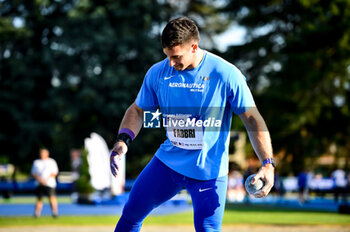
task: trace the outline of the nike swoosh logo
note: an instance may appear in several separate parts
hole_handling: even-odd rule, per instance
[[[211,189],[213,188],[209,188],[201,189],[200,187],[199,192],[203,192]]]
[[[164,80],[167,80],[173,77],[174,77],[174,75],[170,75],[172,76],[164,77]]]

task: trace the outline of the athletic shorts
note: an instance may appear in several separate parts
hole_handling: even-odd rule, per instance
[[[36,189],[36,196],[38,197],[42,197],[43,195],[50,196],[54,196],[55,194],[55,188],[53,188],[46,186],[39,185]]]
[[[186,189],[189,193],[192,200],[194,219],[194,224],[196,231],[221,231],[222,220],[225,206],[227,187],[227,175],[222,177],[205,181],[193,179],[180,174],[169,168],[156,157],[154,157],[141,173],[135,182],[130,193],[128,201],[124,207],[122,215],[114,231],[123,232],[135,232],[140,231],[144,218],[155,208],[173,197],[181,190]]]

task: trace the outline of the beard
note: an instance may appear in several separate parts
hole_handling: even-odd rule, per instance
[[[174,68],[179,71],[183,71],[184,69],[184,65],[182,64],[177,64],[179,65],[174,65]]]

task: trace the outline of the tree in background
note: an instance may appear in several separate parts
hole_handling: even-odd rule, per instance
[[[47,0],[10,1],[2,0],[0,4],[0,113],[2,121],[0,125],[0,156],[5,156],[24,171],[28,171],[40,145],[48,147],[62,170],[69,169],[69,151],[76,147],[82,147],[84,139],[93,131],[99,133],[106,139],[109,146],[113,144],[119,124],[126,109],[134,100],[139,89],[146,71],[152,64],[164,58],[159,38],[163,27],[169,19],[182,15],[186,15],[196,20],[201,29],[202,47],[211,50],[215,48],[214,35],[225,31],[232,22],[236,22],[246,28],[247,32],[244,44],[231,47],[221,55],[239,67],[247,77],[255,93],[257,103],[270,128],[275,151],[285,156],[280,169],[297,172],[306,158],[315,158],[324,153],[331,152],[338,156],[345,155],[350,158],[345,146],[350,147],[349,134],[350,130],[349,117],[350,68],[349,53],[350,24],[349,2],[345,0],[328,1],[320,0],[275,1],[209,0],[182,1],[172,0],[135,0],[131,1],[93,0]],[[162,130],[144,130],[130,148],[127,164],[127,174],[134,177],[149,159],[165,136]]]
[[[36,156],[37,148],[42,145],[48,147],[62,170],[69,169],[69,151],[73,148],[82,147],[84,139],[93,131],[102,135],[111,147],[118,130],[118,126],[127,107],[133,102],[140,87],[147,69],[156,62],[164,58],[160,42],[161,29],[169,19],[185,14],[197,20],[203,31],[203,42],[208,47],[212,47],[212,35],[223,30],[225,26],[216,7],[220,1],[197,0],[193,1],[122,0],[118,1],[106,0],[99,1],[95,0],[47,0],[10,1],[2,0],[0,4],[0,112],[2,119],[0,134],[0,155],[9,157],[10,161],[20,167],[25,172],[29,171],[32,161]],[[143,130],[140,136],[130,148],[128,160],[128,172],[135,176],[148,160],[165,136],[163,130]]]
[[[256,0],[248,1],[237,0],[229,2],[225,9],[228,16],[235,20],[247,30],[244,44],[230,47],[223,55],[229,60],[234,63],[243,71],[255,93],[257,104],[268,124],[271,132],[275,153],[280,153],[285,162],[281,162],[280,170],[285,174],[292,170],[295,174],[306,165],[305,160],[312,160],[326,153],[332,153],[337,156],[346,156],[349,164],[349,152],[346,147],[350,147],[350,123],[349,101],[350,92],[350,2],[345,0],[327,1],[323,0],[267,1]]]
[[[9,156],[10,162],[21,166],[24,170],[28,171],[38,146],[43,144],[49,147],[58,163],[69,169],[69,149],[76,147],[81,147],[84,139],[93,131],[101,133],[111,145],[118,130],[117,126],[126,108],[134,99],[141,84],[145,70],[162,57],[158,41],[159,33],[155,28],[167,17],[168,7],[166,3],[161,4],[156,1],[96,1],[89,0],[78,1],[65,0],[61,1],[0,1],[0,112],[2,119],[0,134],[1,155]]]
[[[161,5],[156,1],[148,2],[140,1],[80,1],[70,10],[60,26],[62,33],[53,40],[54,47],[52,52],[55,56],[56,64],[55,76],[53,77],[56,81],[55,94],[61,97],[54,104],[61,120],[57,123],[57,130],[54,136],[54,144],[64,144],[59,153],[63,153],[68,147],[79,147],[85,137],[94,131],[102,135],[111,147],[118,131],[118,126],[126,109],[134,100],[142,82],[144,73],[154,62],[162,57],[161,49],[158,43],[159,39],[159,33],[156,29],[164,19],[168,8],[166,4]],[[129,150],[133,154],[128,161],[139,166],[138,160],[147,150],[147,146],[150,150],[156,149],[154,143],[149,140],[138,140],[137,145]],[[152,131],[153,140],[163,136],[157,131]]]
[[[89,166],[87,158],[88,154],[88,151],[84,148],[82,151],[81,155],[82,161],[80,168],[79,177],[75,183],[77,192],[78,192],[78,203],[83,203],[87,204],[88,203],[92,203],[92,199],[91,199],[90,195],[95,191],[91,184],[91,177],[89,171]]]
[[[1,124],[0,137],[1,155],[7,155],[12,163],[16,164],[21,163],[28,170],[33,159],[37,156],[36,152],[41,144],[48,144],[53,131],[54,119],[54,113],[51,109],[50,99],[51,81],[51,72],[54,62],[49,55],[49,47],[43,37],[48,34],[50,29],[54,23],[54,16],[46,11],[44,5],[30,1],[26,1],[22,3],[19,1],[0,1],[0,23],[1,27],[0,34],[0,112],[2,120]],[[60,12],[56,11],[56,17],[63,14]]]

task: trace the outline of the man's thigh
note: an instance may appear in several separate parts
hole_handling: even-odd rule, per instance
[[[131,220],[135,220],[137,221],[142,220],[155,208],[164,202],[168,200],[178,193],[182,188],[181,183],[178,183],[179,175],[175,172],[162,163],[158,158],[154,157],[141,173],[134,184],[130,193],[129,198],[124,208],[123,213]]]
[[[225,207],[227,188],[227,176],[223,176],[213,180],[203,181],[192,181],[189,187],[187,188],[191,195],[194,211],[194,220],[196,231],[221,231],[222,221]]]

